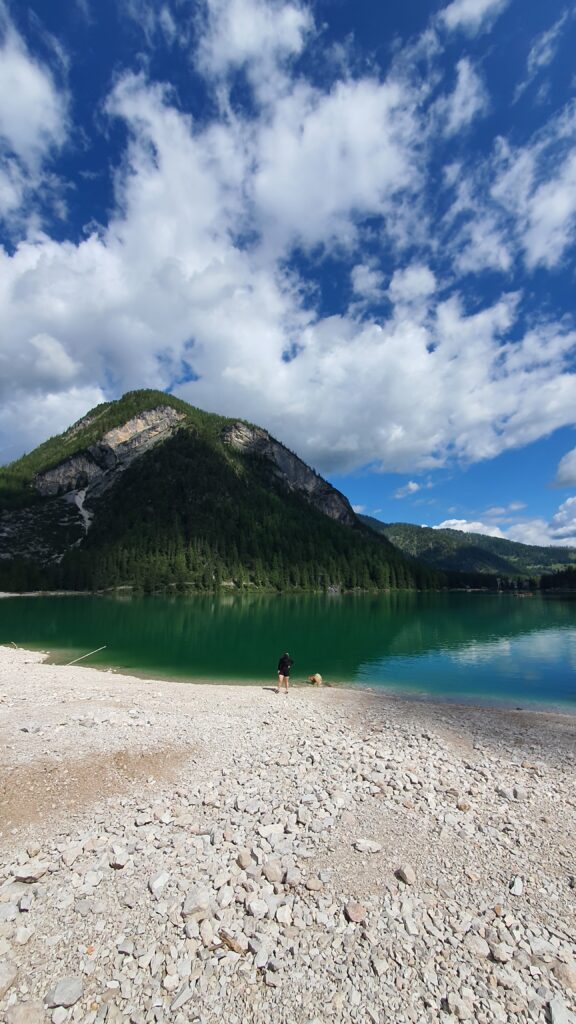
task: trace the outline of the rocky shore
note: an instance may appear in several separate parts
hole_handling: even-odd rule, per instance
[[[155,682],[82,668],[49,666],[39,654],[0,647],[0,1020],[13,1024],[84,1022],[274,1024],[480,1022],[576,1022],[576,717],[416,703],[348,690],[295,688],[287,698],[268,688]]]

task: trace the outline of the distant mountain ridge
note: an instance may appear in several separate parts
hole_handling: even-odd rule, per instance
[[[425,562],[438,570],[446,572],[479,573],[524,577],[537,576],[564,566],[576,565],[576,549],[570,548],[533,546],[491,536],[448,529],[436,529],[405,523],[385,523],[368,516],[360,515],[360,519],[364,524],[385,537],[406,555]]]
[[[98,406],[69,429],[0,471],[0,587],[6,590],[39,588],[94,589],[124,586],[147,590],[269,587],[280,589],[381,589],[439,585],[440,577],[401,555],[385,537],[378,537],[361,523],[345,497],[260,426],[204,412],[160,391],[135,391],[116,401]]]

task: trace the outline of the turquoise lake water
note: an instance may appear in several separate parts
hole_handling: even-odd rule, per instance
[[[380,595],[268,595],[123,598],[75,596],[1,599],[0,604],[0,641],[49,650],[60,663],[105,644],[106,650],[86,661],[85,665],[109,666],[150,676],[180,679],[253,682],[274,681],[278,654],[288,649],[295,661],[292,678],[295,684],[316,671],[331,683],[364,686],[429,698],[520,706],[554,707],[576,712],[576,601],[464,593],[428,594],[397,593]]]

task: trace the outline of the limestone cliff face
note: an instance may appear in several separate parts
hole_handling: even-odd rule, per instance
[[[345,525],[352,526],[357,523],[357,519],[346,497],[324,480],[295,455],[269,435],[267,431],[238,422],[225,428],[222,434],[222,440],[233,448],[263,456],[267,459],[275,476],[285,487],[306,497],[310,504],[327,516]]]
[[[107,432],[101,440],[84,451],[65,460],[57,466],[38,475],[34,481],[37,492],[45,498],[87,489],[92,494],[106,490],[114,481],[117,475],[135,459],[155,445],[171,436],[185,417],[169,405],[145,411],[122,425]]]

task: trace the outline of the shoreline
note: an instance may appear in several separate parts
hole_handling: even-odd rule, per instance
[[[392,1019],[401,1024],[473,1020],[481,1024],[511,1020],[529,1024],[553,1013],[576,1014],[576,945],[573,935],[576,717],[413,701],[352,689],[295,687],[287,698],[268,687],[159,681],[82,667],[47,665],[40,652],[0,646],[0,1018],[10,1024],[55,1024],[74,1024],[121,1024],[121,1020],[186,1024],[197,1013],[204,1023],[305,1024],[324,1019],[344,1024]],[[57,981],[73,982],[74,1002],[46,1007]]]
[[[538,715],[559,715],[576,718],[576,704],[542,706],[543,702],[535,700],[526,702],[524,706],[516,705],[513,699],[496,701],[490,698],[472,697],[468,700],[462,697],[454,699],[447,695],[411,691],[382,686],[376,683],[369,683],[330,680],[323,683],[321,689],[358,694],[370,694],[377,699],[405,702],[442,707],[447,706],[463,709],[487,710]],[[119,666],[82,664],[81,667],[101,673],[106,673],[144,681],[192,686],[212,686],[217,687],[230,686],[244,688],[275,688],[274,677],[245,680],[201,676],[184,678],[176,675],[167,675]],[[15,649],[43,654],[45,664],[67,669],[68,665],[50,661],[54,651],[64,651],[61,647],[52,650],[15,645]],[[313,690],[314,686],[303,679],[290,683],[290,690]]]

